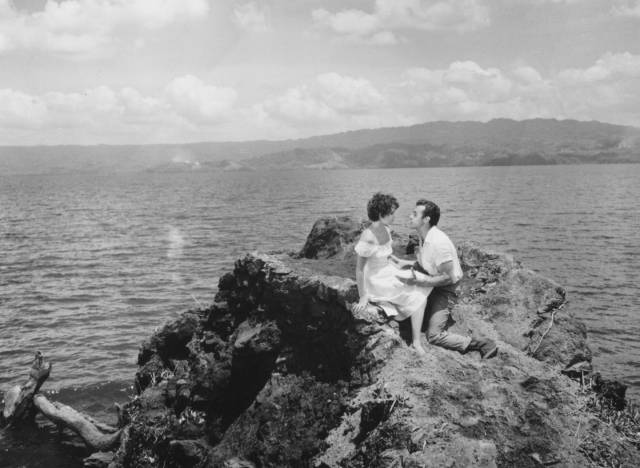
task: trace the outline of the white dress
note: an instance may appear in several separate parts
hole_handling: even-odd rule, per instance
[[[433,288],[410,285],[406,285],[395,276],[401,271],[387,259],[392,253],[392,245],[391,234],[388,228],[389,240],[386,244],[379,244],[374,234],[368,228],[363,232],[355,247],[355,251],[359,256],[367,258],[363,273],[363,285],[370,302],[380,305],[389,316],[393,316],[396,320],[400,321],[410,317],[414,312],[425,309],[428,296]]]

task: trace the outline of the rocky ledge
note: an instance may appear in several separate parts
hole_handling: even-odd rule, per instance
[[[121,410],[121,425],[126,428],[117,451],[95,454],[86,460],[87,466],[136,467],[203,467],[302,466],[325,467],[620,466],[639,466],[640,452],[637,411],[624,400],[624,385],[605,381],[592,371],[585,327],[575,316],[561,286],[527,269],[508,255],[486,252],[470,244],[458,246],[465,273],[462,298],[453,311],[456,332],[490,337],[501,345],[498,357],[483,362],[475,352],[463,355],[425,344],[428,356],[418,356],[406,345],[410,330],[375,313],[353,314],[349,305],[357,300],[353,243],[364,225],[348,218],[319,219],[300,253],[250,254],[236,261],[233,271],[221,277],[215,302],[206,309],[189,311],[157,332],[141,348],[136,379],[137,396]],[[396,254],[411,253],[414,241],[400,236],[393,241]]]

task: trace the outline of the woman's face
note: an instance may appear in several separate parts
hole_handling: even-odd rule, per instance
[[[388,225],[392,224],[394,220],[395,212],[395,210],[394,209],[391,213],[383,217],[380,217],[380,220],[383,224]]]

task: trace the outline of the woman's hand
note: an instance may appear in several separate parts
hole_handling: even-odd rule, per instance
[[[391,254],[388,256],[388,260],[396,264],[397,264],[402,260],[398,258],[398,257],[393,254]]]
[[[413,265],[413,261],[401,259],[394,255],[395,254],[391,254],[388,256],[388,260],[394,264],[397,267],[401,269]]]
[[[403,269],[401,270],[397,270],[394,275],[398,279],[406,283],[407,282],[411,280],[415,280],[416,278],[414,274],[414,270],[412,269]]]
[[[434,287],[432,286],[438,285],[433,283],[434,277],[417,271],[413,268],[406,270],[404,270],[400,273],[395,275],[398,280],[407,285],[412,286],[416,285],[419,286]]]
[[[361,297],[358,303],[354,304],[353,308],[353,312],[357,313],[361,313],[365,311],[368,304],[369,303],[367,298],[363,297],[362,299]]]

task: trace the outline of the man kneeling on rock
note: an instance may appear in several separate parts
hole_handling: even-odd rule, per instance
[[[421,198],[410,216],[410,225],[418,232],[419,242],[417,254],[417,262],[411,266],[412,277],[408,279],[398,276],[399,280],[412,285],[417,285],[434,288],[429,295],[424,317],[427,322],[427,338],[429,343],[435,345],[465,353],[472,351],[478,351],[484,360],[496,356],[498,349],[494,341],[489,339],[476,339],[447,332],[451,308],[455,305],[458,296],[457,286],[463,275],[456,249],[449,237],[437,227],[440,216],[440,209],[435,203]],[[400,266],[411,264],[411,262],[392,256],[391,260]]]

